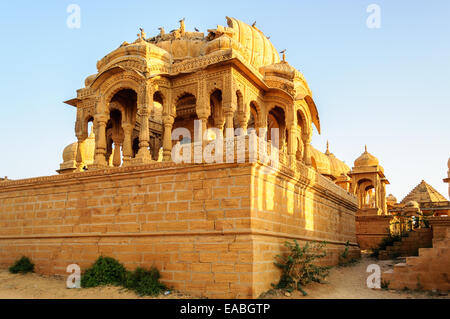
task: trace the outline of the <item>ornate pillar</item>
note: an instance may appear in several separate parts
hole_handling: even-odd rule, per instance
[[[239,126],[242,130],[242,134],[245,135],[247,135],[247,133],[248,119],[245,113],[240,113],[239,115],[238,113],[238,118]]]
[[[306,133],[307,134],[303,134],[302,137],[304,145],[304,162],[307,166],[311,166],[312,165],[311,158],[311,144],[310,146],[311,139],[311,135]]]
[[[444,182],[449,184],[448,190],[449,198],[450,196],[450,157],[447,164],[448,166],[448,170],[447,175],[448,177],[443,180]]]
[[[140,117],[139,147],[138,154],[137,152],[136,157],[133,161],[133,163],[140,164],[150,163],[152,161],[152,157],[149,148],[150,141],[149,130],[149,121],[150,113],[153,109],[153,97],[152,82],[144,82],[141,86],[138,98],[139,103],[138,106],[138,113]]]
[[[219,117],[214,121],[215,127],[222,131],[223,131],[225,122],[225,120],[223,116],[222,116],[220,117]]]
[[[203,140],[203,137],[207,129],[207,123],[209,115],[208,111],[203,109],[199,111],[197,111],[197,115],[199,119],[201,122],[202,131],[202,135],[201,139]]]
[[[132,143],[131,139],[134,126],[132,124],[128,123],[123,123],[122,126],[124,132],[123,151],[123,166],[125,166],[129,165],[132,157]]]
[[[297,134],[296,136],[297,130],[296,126],[294,123],[290,123],[287,125],[288,133],[288,139],[287,152],[289,160],[289,162],[292,166],[296,161],[297,140]]]
[[[141,121],[139,139],[139,150],[136,156],[136,161],[143,164],[146,163],[150,163],[152,160],[151,155],[149,149],[149,124],[148,126],[149,118],[149,107],[146,105],[144,105],[139,109]]]
[[[77,134],[78,145],[77,146],[77,153],[76,157],[77,167],[76,171],[83,171],[83,167],[85,166],[84,159],[84,152],[85,148],[84,146],[87,135],[84,131],[83,133]]]
[[[233,117],[234,113],[232,108],[231,107],[224,110],[225,118],[225,128],[228,129],[234,129]]]
[[[107,166],[106,157],[106,126],[108,119],[107,115],[103,114],[97,114],[94,121],[94,125],[96,128],[96,136],[95,151],[94,166],[100,167]]]
[[[116,140],[117,141],[113,141],[114,145],[113,154],[113,161],[112,163],[114,167],[119,167],[121,163],[121,145],[122,143]]]
[[[255,123],[255,127],[257,131],[257,135],[260,137],[265,137],[260,135],[260,129],[265,128],[267,128],[267,114],[264,114],[262,111],[261,113],[258,117],[258,121],[259,122]],[[267,130],[266,131],[267,133]]]
[[[164,131],[163,134],[163,161],[171,161],[172,140],[172,128],[174,121],[174,117],[170,115],[164,115],[163,118]]]

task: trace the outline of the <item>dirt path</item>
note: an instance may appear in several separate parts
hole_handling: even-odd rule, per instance
[[[378,290],[368,289],[366,285],[366,280],[369,273],[365,272],[369,264],[378,263],[383,271],[392,267],[393,261],[378,261],[364,256],[358,263],[348,267],[336,267],[331,270],[327,285],[315,283],[308,285],[305,289],[309,295],[305,297],[300,292],[293,292],[291,296],[287,297],[281,294],[271,295],[266,295],[265,298],[287,298],[291,299],[302,298],[308,298],[319,299],[323,298],[342,299],[350,298],[365,299],[373,298],[378,299],[430,298],[450,298],[449,296],[435,296],[426,292],[399,292],[387,290]],[[67,298],[80,299],[129,299],[139,298],[135,293],[118,287],[101,287],[85,289],[66,289],[65,278],[49,276],[44,276],[32,273],[23,275],[19,274],[11,274],[3,268],[0,272],[0,299],[20,299],[24,298],[31,299],[63,299]],[[173,292],[169,295],[158,298],[190,298],[189,295]]]
[[[428,292],[407,291],[409,292],[400,291],[377,289],[371,289],[367,288],[366,279],[371,274],[366,272],[367,266],[371,264],[378,264],[383,272],[393,267],[394,261],[390,260],[384,261],[380,261],[364,256],[359,262],[347,267],[334,267],[330,272],[325,284],[313,283],[303,289],[309,294],[304,297],[300,292],[296,291],[288,297],[278,293],[272,296],[265,296],[265,298],[300,299],[306,298],[315,299],[411,299],[450,298],[449,296],[441,296]]]

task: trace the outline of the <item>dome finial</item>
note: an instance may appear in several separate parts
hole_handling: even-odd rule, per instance
[[[365,146],[365,153],[369,152],[367,150],[367,143]]]
[[[286,62],[286,53],[285,55],[286,49],[283,50],[279,52],[282,53],[282,61],[285,62]]]
[[[325,154],[329,155],[330,154],[329,147],[329,142],[327,139],[326,148],[326,153]]]

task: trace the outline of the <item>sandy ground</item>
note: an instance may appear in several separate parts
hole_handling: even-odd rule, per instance
[[[399,292],[388,290],[378,290],[368,289],[366,285],[366,280],[369,273],[365,273],[369,264],[378,263],[383,271],[389,269],[394,263],[394,261],[378,261],[364,256],[358,263],[348,267],[336,267],[332,269],[326,283],[324,284],[313,283],[304,288],[309,295],[305,297],[299,292],[293,292],[289,297],[281,293],[271,294],[266,294],[263,298],[285,298],[294,299],[309,298],[318,299],[322,298],[343,299],[347,298],[366,299],[395,299],[418,298],[450,298],[449,296],[440,296],[436,294],[425,292]],[[19,299],[38,299],[42,298],[47,299],[95,299],[99,298],[106,299],[131,299],[140,298],[134,292],[126,290],[122,288],[109,286],[84,289],[66,289],[65,278],[61,277],[47,276],[43,276],[35,273],[22,275],[23,274],[10,274],[5,268],[0,271],[0,298]],[[167,299],[174,298],[190,298],[188,295],[177,292],[172,292],[168,295],[158,297]]]
[[[130,299],[143,298],[150,299],[153,297],[140,297],[133,292],[120,287],[108,286],[91,288],[71,289],[66,288],[66,278],[55,276],[45,276],[33,273],[23,274],[11,274],[5,269],[0,269],[0,299]],[[166,299],[180,298],[191,298],[187,295],[176,292],[172,292],[166,296],[162,295],[156,298]]]

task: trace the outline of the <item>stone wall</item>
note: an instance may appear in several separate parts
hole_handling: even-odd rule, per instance
[[[273,266],[274,257],[285,252],[284,242],[296,239],[302,246],[308,241],[327,241],[327,256],[321,263],[325,265],[334,265],[338,263],[339,255],[344,251],[347,240],[350,245],[350,257],[360,257],[360,250],[357,246],[355,232],[355,215],[357,208],[357,203],[355,197],[314,171],[302,165],[298,166],[296,172],[271,172],[267,167],[255,165],[252,174],[252,185],[253,191],[251,200],[252,214],[252,230],[259,235],[253,236],[254,252],[254,283],[257,294],[267,290],[271,283],[277,283],[280,277],[280,271]]]
[[[158,163],[136,167],[126,167],[80,173],[4,182],[0,187],[0,264],[7,267],[24,254],[35,262],[37,272],[47,274],[64,274],[68,264],[77,263],[84,269],[89,266],[101,255],[114,257],[130,268],[155,265],[161,270],[163,282],[175,288],[199,296],[217,298],[256,297],[278,279],[279,274],[273,263],[275,255],[283,251],[283,242],[288,239],[309,240],[327,240],[330,254],[327,263],[335,263],[347,240],[355,246],[354,217],[356,209],[356,199],[328,180],[305,167],[293,176],[279,172],[272,176],[261,173],[261,164],[176,165],[172,163]],[[352,251],[359,252],[353,245]]]
[[[389,232],[390,223],[392,216],[381,215],[377,216],[369,215],[356,215],[356,233],[357,241],[361,249],[365,250],[369,249],[376,248],[384,237],[388,236]]]

